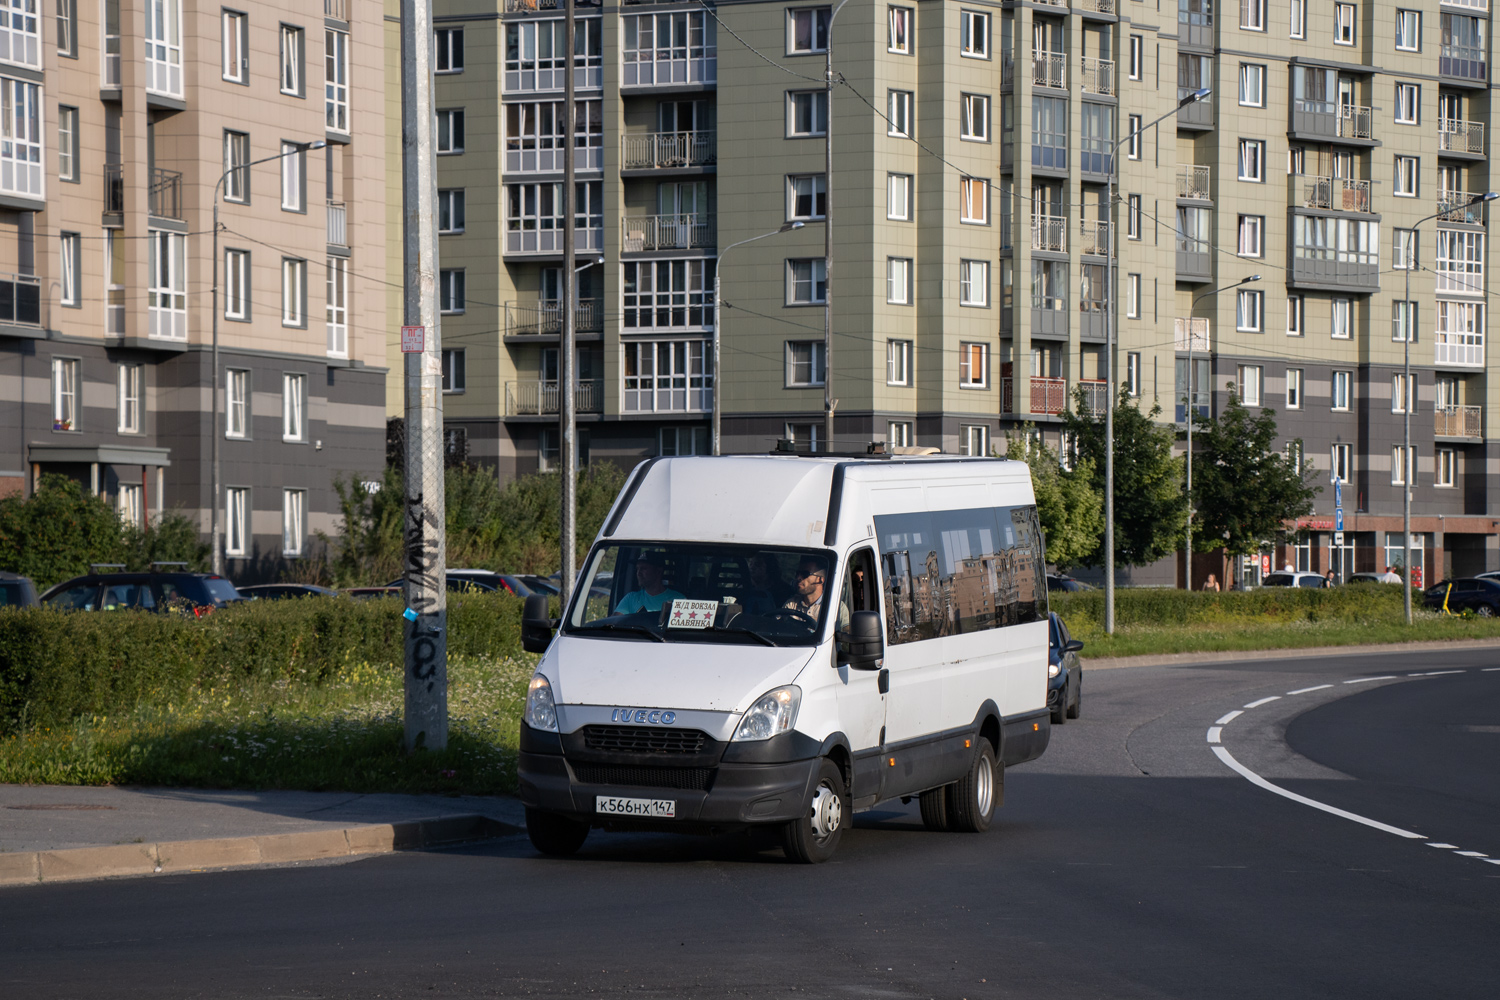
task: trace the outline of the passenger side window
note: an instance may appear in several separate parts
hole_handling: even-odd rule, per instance
[[[874,555],[872,550],[866,548],[859,550],[851,555],[846,566],[841,594],[839,613],[839,629],[846,628],[854,611],[878,610],[875,594],[876,581]]]
[[[46,601],[46,605],[62,610],[78,610],[89,611],[94,610],[99,589],[97,584],[84,584],[67,589],[52,596]]]

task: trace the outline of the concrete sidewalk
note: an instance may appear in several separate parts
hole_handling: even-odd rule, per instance
[[[0,785],[0,885],[174,872],[343,857],[416,848],[523,832],[525,815],[518,801],[512,798],[379,795],[275,791],[264,792],[98,787]]]

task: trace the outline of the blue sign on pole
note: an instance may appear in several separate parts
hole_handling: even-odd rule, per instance
[[[1342,499],[1341,480],[1336,479],[1334,482],[1335,502],[1336,509],[1342,509]]]
[[[1344,522],[1343,511],[1341,507],[1338,507],[1335,512],[1335,532],[1344,532]]]

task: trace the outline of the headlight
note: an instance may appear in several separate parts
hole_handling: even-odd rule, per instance
[[[554,698],[547,678],[539,673],[531,679],[529,687],[524,715],[525,722],[534,729],[547,732],[558,732],[558,726]]]
[[[732,741],[761,741],[790,730],[795,721],[800,704],[801,691],[797,686],[790,685],[765,693],[747,710],[733,736]]]
[[[1060,671],[1060,665],[1055,662],[1049,662],[1048,671],[1048,677],[1055,677],[1059,675]]]

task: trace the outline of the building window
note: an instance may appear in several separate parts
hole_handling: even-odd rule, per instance
[[[1420,91],[1420,86],[1413,83],[1396,83],[1395,88],[1395,108],[1394,121],[1399,124],[1419,125]]]
[[[326,257],[325,261],[326,267],[325,289],[326,297],[326,312],[325,316],[327,352],[330,356],[348,357],[348,281],[349,259],[342,257]]]
[[[1238,149],[1238,177],[1239,181],[1260,182],[1265,181],[1265,144],[1264,140],[1240,139]]]
[[[658,432],[658,455],[666,456],[710,455],[709,428],[704,426],[662,427]],[[812,444],[805,450],[816,451],[816,424],[786,424],[785,429],[787,439]]]
[[[439,284],[440,312],[444,314],[459,314],[465,312],[466,307],[465,292],[465,269],[461,268],[440,269],[440,280]]]
[[[347,134],[350,128],[349,119],[349,33],[325,28],[325,125],[328,130]]]
[[[828,35],[831,18],[830,7],[817,7],[815,8],[796,8],[788,10],[788,32],[787,51],[792,54],[802,54],[819,53],[826,51],[828,43]]]
[[[1302,406],[1303,369],[1288,368],[1286,372],[1286,409],[1291,410],[1300,410]]]
[[[53,430],[73,431],[78,429],[79,407],[79,380],[80,360],[72,358],[56,358],[52,359],[52,376]]]
[[[960,219],[961,223],[978,224],[988,224],[988,205],[989,183],[987,179],[965,177],[960,180],[961,193],[960,206],[961,210]]]
[[[1141,290],[1141,275],[1137,273],[1131,273],[1127,275],[1126,292],[1126,318],[1136,319],[1140,318]]]
[[[983,343],[961,343],[959,351],[959,378],[960,388],[972,389],[976,388],[981,389],[988,387],[988,345]]]
[[[1352,445],[1346,444],[1332,444],[1331,449],[1331,478],[1341,482],[1349,482],[1352,474]]]
[[[910,137],[912,133],[912,105],[913,93],[906,91],[891,90],[888,94],[888,135]]]
[[[105,333],[115,336],[122,336],[125,332],[125,244],[123,229],[105,229],[103,242],[104,256],[103,267],[105,287]]]
[[[282,262],[282,327],[306,327],[307,264],[306,260],[284,258]]]
[[[295,557],[302,555],[305,542],[306,491],[302,489],[283,489],[282,556]]]
[[[962,94],[960,106],[961,117],[960,126],[960,138],[964,140],[989,142],[990,137],[989,127],[990,109],[990,97],[982,95]]]
[[[1353,4],[1337,3],[1335,7],[1334,38],[1335,44],[1344,45],[1354,45],[1356,38],[1357,7]]]
[[[1407,156],[1396,156],[1394,172],[1394,195],[1400,197],[1418,197],[1419,158]]]
[[[961,425],[960,429],[961,445],[961,453],[968,457],[989,457],[990,428],[986,425]]]
[[[1414,413],[1417,391],[1418,378],[1414,374],[1409,386],[1404,373],[1395,373],[1392,378],[1391,413],[1403,413],[1407,411],[1408,404]]]
[[[143,515],[142,506],[142,484],[137,483],[133,484],[119,483],[116,501],[116,508],[117,514],[123,523],[133,527],[141,528]]]
[[[1133,240],[1140,240],[1142,236],[1141,218],[1142,214],[1142,197],[1138,194],[1129,194],[1127,200],[1127,238]]]
[[[1263,372],[1262,366],[1240,365],[1237,369],[1237,384],[1240,401],[1245,405],[1258,407],[1262,405]]]
[[[300,97],[304,95],[303,71],[305,58],[304,35],[303,29],[283,24],[280,27],[280,91],[284,94]]]
[[[1115,109],[1108,106],[1090,103],[1083,103],[1080,115],[1081,122],[1080,153],[1081,168],[1088,172],[1106,174],[1110,173],[1115,147]]]
[[[248,82],[248,16],[244,13],[225,9],[221,11],[222,77],[225,81],[243,84]]]
[[[124,364],[119,367],[117,393],[117,432],[131,434],[140,433],[142,428],[141,418],[144,375],[144,366],[136,364]]]
[[[1417,231],[1398,228],[1394,230],[1392,269],[1405,270],[1413,266],[1417,250]]]
[[[1481,295],[1484,291],[1484,246],[1486,233],[1480,232],[1439,228],[1436,235],[1435,264],[1436,278],[1435,285],[1437,292],[1467,295]]]
[[[1331,409],[1337,411],[1346,411],[1350,409],[1351,394],[1352,372],[1346,371],[1334,371],[1332,375],[1331,392]]]
[[[1331,335],[1333,339],[1352,339],[1352,300],[1344,298],[1334,298],[1331,303]]]
[[[1131,160],[1139,160],[1141,156],[1142,122],[1142,116],[1137,114],[1130,114],[1128,118],[1127,149],[1127,158]]]
[[[227,369],[225,373],[225,436],[229,438],[243,439],[249,436],[249,371],[241,369]]]
[[[911,25],[912,9],[904,7],[890,6],[888,10],[888,52],[902,54],[911,54]]]
[[[78,142],[78,108],[59,105],[58,171],[60,180],[74,182],[78,181],[77,166]]]
[[[710,409],[713,383],[712,352],[706,340],[685,341],[637,341],[624,344],[624,412],[698,412]]]
[[[1289,295],[1287,301],[1286,331],[1288,336],[1300,337],[1305,335],[1305,311],[1304,298],[1300,295]]]
[[[1391,458],[1391,484],[1396,485],[1404,485],[1414,480],[1413,474],[1415,463],[1415,448],[1408,450],[1405,446],[1397,445],[1392,447]]]
[[[1126,386],[1128,394],[1132,397],[1139,397],[1141,393],[1141,384],[1142,380],[1141,369],[1142,355],[1138,352],[1131,352],[1127,354],[1126,378]]]
[[[1032,279],[1032,308],[1056,312],[1065,312],[1067,308],[1068,290],[1068,265],[1066,261],[1044,260],[1033,258]]]
[[[304,212],[306,204],[306,147],[302,144],[283,141],[281,145],[281,207],[283,211]]]
[[[227,487],[225,493],[225,523],[226,527],[225,540],[225,555],[244,557],[247,553],[247,542],[249,533],[250,489],[243,487]]]
[[[81,248],[81,239],[79,234],[65,232],[60,234],[59,251],[60,275],[60,304],[67,307],[82,307],[80,286]]]
[[[1392,315],[1393,321],[1392,338],[1394,342],[1405,342],[1409,339],[1414,344],[1418,339],[1418,330],[1417,325],[1418,307],[1416,301],[1398,300],[1393,303]]]
[[[825,90],[788,92],[788,136],[793,137],[821,136],[826,133],[827,123],[827,94]]]
[[[1253,290],[1240,290],[1237,295],[1236,316],[1236,328],[1238,332],[1260,333],[1263,329],[1263,310],[1264,292]]]
[[[77,0],[57,0],[57,28],[58,34],[57,47],[59,55],[77,57]]]
[[[912,447],[913,437],[913,430],[911,421],[887,421],[887,443],[890,448],[907,447]]]
[[[823,341],[789,341],[785,343],[786,355],[786,386],[791,387],[820,386],[824,384],[826,370],[825,363],[825,345]]]
[[[1237,252],[1240,256],[1253,257],[1259,257],[1263,255],[1263,239],[1264,217],[1257,216],[1239,215],[1238,220],[1238,233]]]
[[[442,392],[449,394],[460,394],[466,392],[466,349],[442,349]]]
[[[223,189],[223,200],[227,202],[247,204],[250,200],[250,172],[248,166],[250,159],[250,139],[247,133],[226,130],[224,134]]]
[[[823,219],[826,215],[826,178],[824,174],[792,176],[788,178],[788,220],[806,220]]]
[[[9,78],[0,78],[0,105],[5,110],[0,118],[0,192],[28,197],[41,198],[44,194],[44,148],[42,138],[42,122],[41,87],[37,84]]]
[[[1405,51],[1421,51],[1421,11],[1397,9],[1396,14],[1395,39],[1395,49]]]
[[[887,211],[887,218],[892,220],[907,221],[911,220],[911,206],[912,176],[903,174],[888,174]]]
[[[1305,39],[1305,26],[1306,22],[1305,9],[1305,0],[1290,0],[1289,37],[1296,39]]]
[[[961,260],[959,273],[960,295],[960,306],[988,307],[988,284],[989,262],[976,260]]]
[[[464,125],[465,114],[463,108],[450,108],[437,111],[437,145],[436,152],[440,154],[462,154],[465,148]]]
[[[1266,31],[1266,0],[1241,0],[1240,7],[1240,26],[1241,30]]]
[[[1141,80],[1143,73],[1144,51],[1143,36],[1132,33],[1129,37],[1128,62],[1128,78],[1132,80]]]
[[[305,415],[307,378],[305,374],[291,373],[283,373],[283,389],[282,412],[283,423],[282,436],[285,442],[303,442],[306,437]]]
[[[465,230],[465,188],[443,190],[438,191],[438,230],[441,235],[462,234]]]
[[[713,317],[714,260],[693,259],[628,262],[623,264],[622,329],[629,331],[656,329],[711,328]]]
[[[1069,126],[1068,119],[1068,101],[1064,98],[1054,98],[1033,94],[1033,108],[1031,126],[1032,165],[1049,169],[1064,170],[1068,169]]]
[[[989,59],[990,14],[967,10],[960,10],[960,53],[962,57]]]
[[[434,65],[436,73],[458,73],[463,71],[465,65],[464,54],[464,28],[459,28],[435,29],[436,56]]]
[[[1439,488],[1452,488],[1456,486],[1457,451],[1451,448],[1438,448],[1437,455],[1435,486]]]
[[[791,305],[801,305],[824,303],[826,296],[826,260],[822,258],[791,260],[787,261],[787,293],[786,304]]]
[[[224,318],[231,320],[245,321],[250,319],[250,253],[244,250],[229,249],[225,251],[225,295]]]
[[[187,310],[186,249],[186,234],[148,229],[148,310],[149,336],[182,341],[187,338],[186,321]],[[112,249],[123,253],[123,246],[116,242]],[[123,260],[117,273],[123,283]]]
[[[895,386],[911,386],[911,368],[912,342],[907,340],[887,340],[887,384]]]
[[[906,305],[911,304],[911,259],[905,258],[889,257],[887,263],[887,303]]]
[[[41,69],[40,5],[36,0],[5,0],[0,6],[0,60],[37,69]]]

